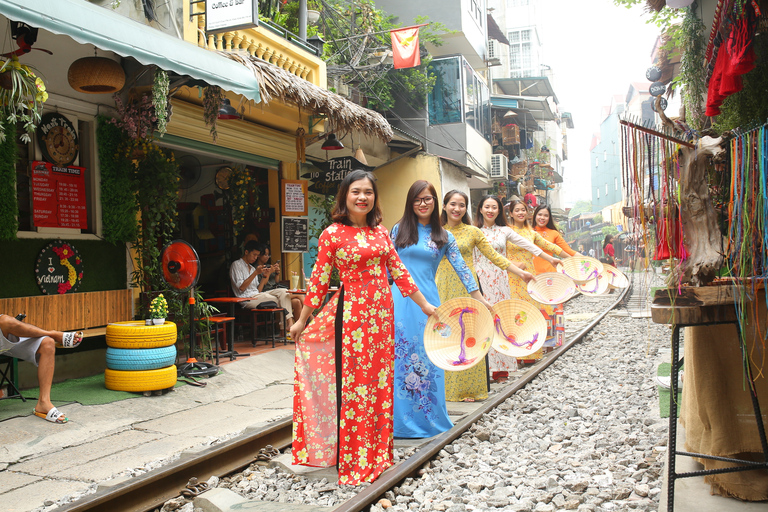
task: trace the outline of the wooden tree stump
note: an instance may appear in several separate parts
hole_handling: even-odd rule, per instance
[[[681,147],[680,174],[679,182],[680,188],[680,209],[686,248],[689,253],[688,258],[670,274],[667,284],[673,286],[680,282],[696,286],[703,286],[716,278],[723,263],[723,240],[717,220],[717,216],[709,191],[706,172],[713,159],[718,160],[724,156],[726,150],[721,147],[722,137],[714,138],[706,136],[700,139],[696,148]]]

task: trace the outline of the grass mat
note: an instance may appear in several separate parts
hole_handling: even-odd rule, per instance
[[[51,391],[51,399],[56,407],[76,402],[85,405],[101,405],[131,398],[143,397],[143,393],[108,390],[105,386],[104,373],[92,376],[78,379],[72,379],[59,383],[53,384]],[[31,415],[39,394],[39,388],[31,388],[22,391],[23,396],[27,399],[27,403],[17,398],[0,400],[0,421],[19,416]],[[176,388],[185,383],[180,381],[175,384]]]
[[[661,418],[668,418],[670,411],[670,399],[671,389],[668,389],[661,386],[657,386],[659,397],[659,410]],[[671,372],[671,363],[661,363],[657,369],[657,376],[669,376]],[[682,401],[682,394],[679,390],[677,399],[678,409],[678,417],[680,414],[680,408]]]

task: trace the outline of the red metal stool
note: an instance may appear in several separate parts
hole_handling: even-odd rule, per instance
[[[282,308],[271,308],[267,309],[254,309],[250,310],[252,314],[252,345],[256,346],[257,341],[264,341],[268,343],[271,339],[273,349],[276,341],[283,341],[284,345],[288,343],[285,335],[275,335],[275,322],[282,319],[282,323],[285,329],[286,325],[285,310]],[[266,337],[257,337],[257,325],[269,325],[270,336]],[[269,315],[267,320],[263,322],[258,322],[258,316],[264,314]]]

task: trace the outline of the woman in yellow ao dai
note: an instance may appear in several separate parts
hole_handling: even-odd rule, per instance
[[[567,255],[560,247],[546,240],[532,228],[527,218],[528,214],[527,206],[521,200],[513,200],[510,204],[510,212],[513,230],[545,251],[562,257]],[[534,305],[551,317],[554,312],[554,307],[540,303],[531,298],[527,291],[527,283],[511,275],[509,281],[512,298],[524,300]],[[514,261],[519,261],[524,269],[534,273],[533,254],[511,243],[507,243],[507,256]],[[540,349],[532,355],[520,359],[530,360],[535,359],[541,359],[544,350]]]
[[[521,270],[493,249],[479,228],[472,226],[470,217],[467,212],[468,196],[461,191],[453,190],[444,195],[444,208],[441,218],[446,230],[453,234],[463,258],[474,275],[473,250],[476,248],[494,264],[520,277],[521,281],[526,282],[532,278],[532,274]],[[446,372],[445,379],[447,401],[470,401],[486,399],[488,395],[488,382],[485,363],[481,362],[469,369],[455,372]],[[444,256],[438,267],[436,278],[441,303],[457,297],[465,297],[469,296],[464,285],[448,260]]]

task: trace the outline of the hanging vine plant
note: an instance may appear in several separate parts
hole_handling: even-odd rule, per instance
[[[214,143],[217,141],[217,126],[218,114],[225,96],[224,92],[219,86],[207,86],[203,92],[203,101],[204,121],[206,125],[210,127],[210,133]]]
[[[178,182],[180,178],[179,169],[172,152],[162,149],[152,142],[143,142],[137,147],[129,144],[125,149],[125,158],[129,158],[136,148],[143,152],[143,158],[132,161],[135,167],[136,193],[141,215],[141,221],[138,236],[134,243],[137,256],[136,269],[133,274],[133,285],[139,287],[143,292],[162,290],[167,288],[162,276],[160,260],[160,253],[164,245],[171,241],[176,227]]]
[[[108,119],[102,116],[98,120],[97,131],[98,149],[101,177],[101,192],[103,235],[104,239],[113,244],[131,242],[136,239],[138,226],[137,218],[138,206],[135,193],[135,182],[134,167],[129,159],[124,158],[125,148],[129,140],[126,134]]]
[[[0,118],[0,129],[8,136],[0,142],[0,241],[15,240],[18,227],[18,210],[16,188],[16,173],[15,166],[18,150],[15,138],[16,132],[15,124],[6,122]]]
[[[166,133],[166,129],[169,118],[168,113],[169,81],[168,73],[158,67],[155,71],[152,92],[152,102],[157,125],[157,133],[160,138]]]
[[[704,99],[707,91],[706,82],[706,42],[704,36],[704,25],[695,13],[694,9],[686,8],[686,13],[677,34],[682,51],[680,71],[672,83],[673,87],[682,87],[682,97],[686,113],[686,122],[695,130],[701,130],[706,120]]]
[[[248,169],[244,166],[240,165],[234,169],[229,181],[231,186],[228,190],[229,196],[229,203],[232,209],[232,215],[233,231],[235,238],[244,229],[246,221],[247,214],[252,205],[256,205],[257,212],[258,210],[259,198],[258,189],[255,185],[255,180]]]

